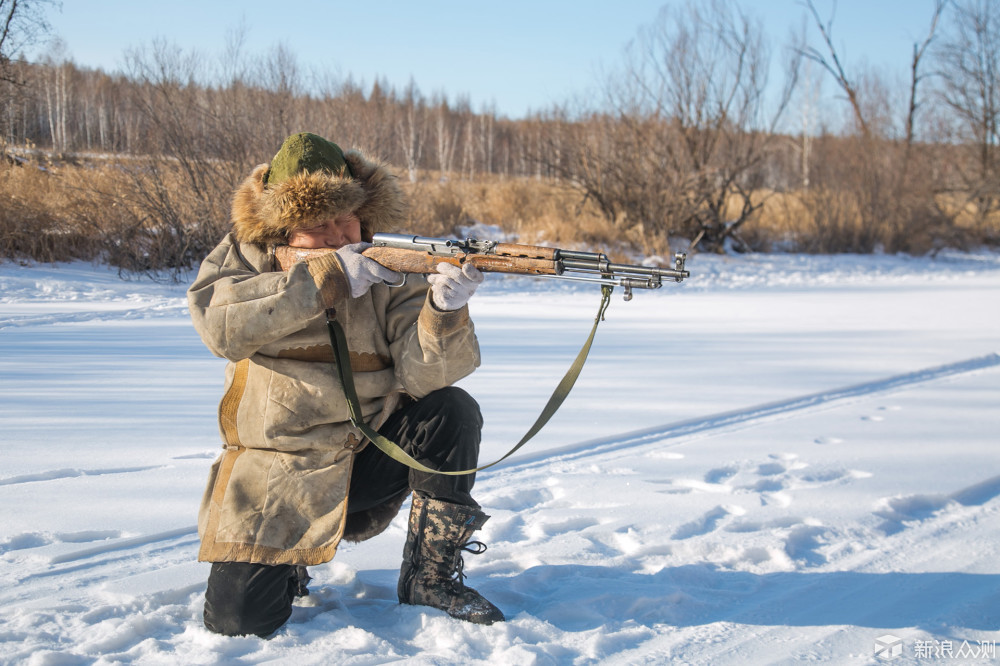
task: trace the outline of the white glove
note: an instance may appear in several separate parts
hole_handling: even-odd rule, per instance
[[[436,268],[439,274],[430,274],[426,280],[431,284],[432,302],[439,310],[448,311],[458,310],[467,303],[478,287],[484,280],[484,275],[474,266],[470,263],[466,263],[460,268],[455,265],[447,263],[439,263]]]
[[[363,242],[344,246],[336,250],[336,255],[342,267],[348,282],[352,298],[357,298],[367,293],[372,285],[380,282],[399,283],[402,276],[398,273],[387,268],[370,258],[363,256],[362,252],[373,245]]]

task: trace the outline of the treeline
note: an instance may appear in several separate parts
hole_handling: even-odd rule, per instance
[[[467,101],[454,102],[439,94],[427,99],[414,84],[400,91],[379,80],[366,89],[350,80],[331,83],[320,91],[306,92],[306,83],[294,75],[294,58],[281,48],[264,65],[264,70],[240,74],[220,84],[203,83],[202,61],[159,42],[150,51],[129,55],[129,74],[112,74],[80,67],[71,61],[16,64],[15,71],[23,85],[6,88],[0,116],[6,148],[34,147],[64,155],[76,153],[182,157],[244,163],[271,154],[287,134],[304,128],[333,137],[346,147],[361,146],[395,163],[414,182],[420,170],[433,170],[445,175],[470,178],[480,173],[509,176],[537,175],[529,156],[532,133],[524,131],[525,123],[499,118],[495,111],[474,112]],[[284,68],[292,68],[291,73],[278,74]]]
[[[414,81],[401,90],[378,80],[370,87],[321,73],[305,74],[292,52],[280,47],[261,57],[246,57],[237,34],[215,61],[161,42],[127,54],[125,70],[117,75],[80,67],[56,52],[44,62],[8,61],[0,107],[0,146],[7,158],[0,166],[0,256],[43,259],[98,256],[129,271],[178,270],[196,263],[227,229],[230,192],[255,164],[268,160],[286,135],[306,129],[375,155],[395,165],[412,198],[411,223],[415,233],[456,233],[458,226],[475,221],[496,224],[531,241],[605,243],[615,251],[662,255],[681,245],[692,251],[755,250],[925,252],[999,241],[1000,177],[997,166],[1000,101],[1000,17],[993,1],[971,0],[931,6],[926,36],[914,45],[907,86],[893,87],[882,74],[846,72],[833,46],[832,24],[807,5],[820,37],[813,46],[803,36],[788,50],[785,81],[768,81],[773,52],[759,22],[730,0],[712,0],[664,10],[630,45],[620,67],[604,82],[599,99],[554,107],[518,120],[458,99],[423,94]],[[822,80],[835,85],[847,120],[834,132],[818,100]]]

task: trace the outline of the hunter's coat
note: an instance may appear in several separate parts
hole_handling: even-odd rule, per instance
[[[399,289],[377,284],[361,298],[351,299],[346,278],[334,253],[298,262],[285,272],[277,269],[270,246],[282,243],[290,229],[309,226],[316,218],[346,210],[359,216],[364,234],[395,230],[404,221],[402,196],[390,171],[355,153],[346,154],[352,175],[314,174],[293,177],[272,188],[266,186],[267,164],[257,168],[235,193],[233,208],[233,231],[205,259],[187,297],[196,329],[211,352],[228,360],[218,422],[224,450],[213,465],[199,512],[200,560],[313,565],[331,560],[341,539],[362,540],[383,531],[407,495],[347,520],[346,508],[353,455],[368,443],[349,422],[348,406],[336,374],[323,312],[332,311],[345,330],[358,394],[366,421],[376,429],[407,397],[419,398],[462,379],[480,364],[479,348],[467,308],[444,313],[431,306],[426,282],[413,276]]]

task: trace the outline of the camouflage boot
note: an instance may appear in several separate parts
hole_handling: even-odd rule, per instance
[[[408,532],[397,590],[400,603],[430,606],[444,610],[453,617],[470,622],[489,625],[505,619],[501,611],[474,589],[464,585],[462,550],[478,555],[487,548],[479,541],[469,541],[472,533],[482,527],[488,516],[474,508],[420,497],[415,494],[412,501]]]

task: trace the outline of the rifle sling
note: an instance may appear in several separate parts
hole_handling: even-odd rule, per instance
[[[465,475],[492,467],[512,455],[539,432],[559,408],[572,389],[584,365],[594,340],[598,325],[604,318],[605,311],[609,305],[613,287],[602,285],[602,300],[590,334],[571,366],[557,386],[535,422],[515,446],[500,458],[492,463],[471,469],[456,471],[433,470],[414,459],[393,442],[378,433],[364,421],[353,378],[346,337],[332,310],[326,310],[326,318],[338,376],[347,399],[352,424],[379,449],[391,458],[418,471],[447,475]]]

